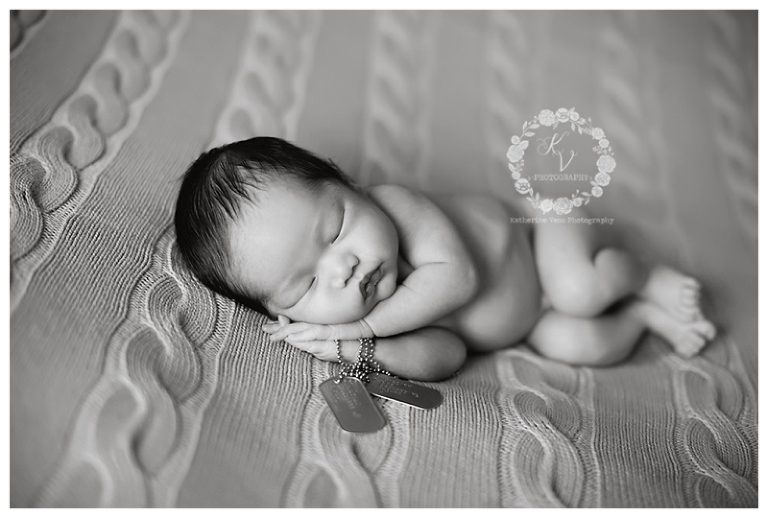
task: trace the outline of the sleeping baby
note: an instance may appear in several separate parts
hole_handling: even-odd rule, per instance
[[[335,164],[278,138],[259,137],[225,145],[202,154],[185,172],[174,214],[178,248],[186,265],[206,286],[270,317],[271,322],[263,326],[272,341],[284,341],[325,361],[353,360],[363,337],[375,338],[375,361],[393,374],[409,379],[440,380],[452,375],[464,362],[467,352],[487,352],[525,342],[546,357],[576,365],[601,366],[613,364],[628,356],[646,329],[659,334],[680,356],[691,357],[715,336],[715,326],[703,317],[699,307],[700,283],[675,269],[637,257],[619,245],[616,237],[591,225],[543,223],[529,224],[510,223],[521,215],[502,201],[479,195],[425,195],[395,184],[361,188],[345,176]],[[584,217],[582,206],[573,215]]]

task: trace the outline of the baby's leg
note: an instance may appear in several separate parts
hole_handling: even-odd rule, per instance
[[[665,265],[650,266],[628,251],[617,245],[619,240],[608,227],[566,223],[562,224],[545,223],[536,225],[534,237],[534,252],[541,284],[553,307],[562,313],[585,317],[598,315],[619,299],[634,294],[657,305],[680,320],[689,321],[703,318],[699,304],[701,286],[695,279]],[[573,212],[576,216],[584,214]]]
[[[593,318],[578,317],[551,310],[542,316],[528,336],[528,343],[542,355],[552,359],[575,365],[604,366],[619,362],[628,356],[647,326],[633,302],[622,307],[613,312]]]
[[[558,312],[574,316],[589,317],[598,315],[619,299],[638,292],[645,284],[649,275],[649,268],[628,251],[613,246],[605,228],[598,229],[590,225],[573,223],[544,223],[535,226],[534,249],[540,281],[552,305]],[[577,217],[583,214],[574,212]]]
[[[667,340],[677,353],[687,357],[695,356],[708,339],[714,338],[715,328],[707,321],[681,322],[654,304],[632,297],[615,310],[595,318],[582,318],[560,313],[553,310],[545,313],[528,336],[528,343],[543,355],[552,359],[578,365],[603,366],[613,364],[626,358],[633,349],[645,329],[653,330]]]

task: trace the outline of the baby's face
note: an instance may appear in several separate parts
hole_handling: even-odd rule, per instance
[[[266,294],[269,299],[267,309],[273,314],[286,316],[293,321],[327,324],[353,322],[367,315],[376,304],[394,293],[397,283],[398,236],[392,221],[370,198],[342,186],[327,184],[313,192],[295,181],[272,181],[266,190],[259,191],[257,203],[243,203],[239,216],[230,227],[229,236],[232,278],[250,295]]]

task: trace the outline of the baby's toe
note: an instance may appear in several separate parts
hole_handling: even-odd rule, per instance
[[[680,299],[685,302],[689,302],[696,303],[700,300],[700,290],[685,289],[680,291]]]
[[[701,289],[701,285],[699,281],[694,278],[690,277],[684,277],[681,284],[684,289],[688,289],[698,291]]]
[[[681,346],[676,349],[677,354],[682,357],[688,359],[692,358],[698,354],[699,348],[697,348],[692,344],[686,344]]]
[[[706,343],[705,337],[695,334],[691,334],[684,340],[684,344],[682,348],[682,355],[687,358],[691,358],[697,355]]]
[[[707,340],[711,340],[715,338],[717,332],[715,325],[711,322],[703,319],[698,321],[694,324],[694,328],[700,336]]]
[[[678,308],[678,313],[686,317],[687,320],[692,320],[700,311],[700,307],[697,301],[685,301],[680,304]]]
[[[681,321],[686,322],[691,322],[695,321],[700,313],[699,306],[694,304],[685,304],[681,303],[676,306],[672,311],[675,317]]]

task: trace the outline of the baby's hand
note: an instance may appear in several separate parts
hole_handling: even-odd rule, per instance
[[[303,351],[308,353],[323,361],[337,361],[336,346],[334,340],[295,341],[289,338],[284,340],[288,343]],[[281,330],[291,325],[290,319],[280,314],[277,322],[272,322],[263,326],[263,328],[276,329]]]
[[[312,355],[320,360],[334,362],[338,361],[335,343],[333,340],[322,340],[294,342],[289,339],[284,340],[299,349]]]
[[[374,333],[366,321],[362,319],[348,324],[313,324],[300,322],[287,324],[279,323],[266,324],[261,328],[271,335],[270,340],[274,342],[284,340],[295,345],[300,342],[344,340],[353,340],[366,337],[370,338],[374,337]]]

